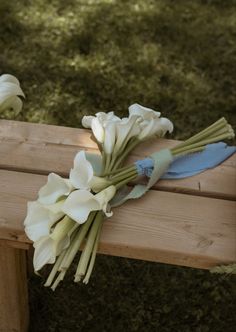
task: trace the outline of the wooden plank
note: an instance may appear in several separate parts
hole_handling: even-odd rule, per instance
[[[26,252],[23,250],[7,247],[0,241],[0,314],[0,331],[5,332],[26,332],[28,329],[29,314],[28,303],[27,282],[26,263]]]
[[[79,150],[84,149],[91,152],[97,153],[96,145],[90,138],[91,134],[90,131],[80,129],[28,123],[4,120],[0,120],[0,168],[4,169],[15,170],[44,174],[51,172],[56,172],[66,177],[72,165],[74,156]],[[163,180],[158,182],[154,187],[155,189],[167,191],[189,193],[195,195],[214,197],[235,200],[236,198],[236,154],[217,167],[189,178],[178,180]],[[131,162],[149,155],[149,154],[162,148],[173,147],[178,141],[161,139],[145,143],[136,149],[129,160]]]
[[[195,267],[204,268],[223,263],[230,263],[236,261],[236,203],[231,201],[151,190],[147,195],[138,201],[129,202],[114,210],[114,216],[105,222],[101,239],[99,251],[108,254],[134,258]],[[0,235],[2,239],[29,242],[24,234],[23,223],[26,212],[26,201],[36,199],[38,189],[46,180],[45,176],[1,170],[0,175]]]

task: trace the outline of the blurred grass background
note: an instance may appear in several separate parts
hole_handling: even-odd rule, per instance
[[[100,111],[113,111],[122,116],[126,115],[128,106],[135,101],[160,111],[175,123],[174,138],[184,139],[224,115],[232,125],[236,126],[236,13],[236,1],[204,0],[155,0],[54,0],[50,1],[42,0],[0,0],[0,73],[11,73],[19,78],[27,98],[22,111],[18,115],[11,112],[0,113],[1,118],[79,127],[82,116]],[[30,332],[110,331],[115,332],[143,331],[174,332],[233,332],[236,328],[236,277],[212,275],[205,271],[99,255],[91,283],[87,286],[74,284],[72,272],[55,293],[43,288],[40,277],[34,277],[29,281],[31,312],[31,323]]]

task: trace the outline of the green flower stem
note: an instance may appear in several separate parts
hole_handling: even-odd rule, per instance
[[[134,165],[133,164],[131,165],[126,166],[116,169],[115,169],[109,172],[103,174],[104,177],[112,176],[116,174],[127,170],[127,171],[132,168],[133,168]]]
[[[173,153],[173,152],[171,153],[175,156],[180,156],[180,155],[182,156],[192,153],[200,152],[204,150],[205,148],[205,146],[201,147],[191,149],[187,149],[182,152]]]
[[[113,153],[111,157],[110,162],[107,168],[107,171],[108,173],[111,172],[112,169],[114,164],[116,163],[117,158],[117,154],[115,153]]]
[[[179,147],[181,147],[189,144],[190,143],[194,143],[200,141],[203,136],[210,131],[213,130],[214,132],[215,128],[217,128],[223,124],[224,127],[227,123],[227,121],[223,118],[220,119],[208,127],[191,137],[185,141],[176,146]]]
[[[116,189],[117,190],[124,186],[125,185],[133,180],[135,180],[137,177],[137,175],[132,175],[134,176],[131,176],[128,178],[120,182],[115,185]]]
[[[227,133],[225,134],[224,134],[211,138],[195,143],[189,145],[178,148],[178,147],[171,149],[171,151],[174,155],[178,155],[182,153],[188,151],[186,150],[190,150],[194,148],[203,147],[208,144],[212,143],[229,138],[232,138],[232,134]]]
[[[129,183],[130,180],[129,179],[137,178],[138,175],[137,170],[136,172],[130,173],[128,176],[120,178],[118,181],[118,179],[115,181],[111,183],[115,186],[120,183],[126,181],[127,179]]]
[[[75,225],[75,221],[70,218],[67,216],[65,216],[62,220],[57,223],[51,235],[49,236],[58,244],[65,236],[65,235],[73,229]]]
[[[138,174],[137,171],[137,169],[135,165],[133,165],[133,166],[130,170],[124,171],[119,173],[114,176],[111,177],[110,180],[112,183],[117,182],[117,180],[120,181],[127,177],[128,176],[134,174]]]
[[[61,254],[58,257],[55,264],[54,264],[52,269],[44,285],[45,287],[49,287],[52,283],[54,278],[58,271],[60,265],[62,261],[66,254],[67,250],[63,250]]]
[[[80,258],[78,266],[76,272],[74,281],[78,283],[81,279],[86,273],[86,272],[90,258],[94,245],[99,228],[103,220],[103,215],[102,211],[99,211],[96,216],[94,220],[90,230],[88,236],[86,243]]]
[[[89,228],[93,221],[95,217],[97,212],[91,212],[86,222],[81,226],[80,227],[79,231],[76,236],[74,240],[72,242],[67,253],[62,262],[59,268],[60,271],[65,270],[67,270],[70,266],[80,247],[89,229]]]
[[[51,288],[54,292],[60,282],[61,281],[63,280],[66,273],[66,271],[61,271],[59,274],[51,287]]]
[[[125,159],[134,148],[140,143],[142,142],[136,138],[130,141],[130,142],[127,146],[125,150],[120,154],[116,161],[114,165],[113,164],[111,170],[115,170],[122,164]]]
[[[87,271],[84,280],[83,278],[83,283],[87,284],[88,283],[92,272],[94,267],[96,256],[97,251],[100,238],[102,227],[102,222],[99,226],[99,227],[96,238],[93,249],[91,257]]]
[[[106,154],[105,160],[105,164],[104,173],[109,172],[109,170],[111,162],[112,155],[110,154]]]
[[[105,172],[106,160],[106,155],[103,149],[102,152],[102,168],[101,173],[103,174]]]

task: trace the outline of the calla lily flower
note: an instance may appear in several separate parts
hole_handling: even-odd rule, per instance
[[[62,210],[71,218],[80,224],[84,223],[87,219],[91,211],[95,211],[102,210],[106,213],[107,207],[108,202],[112,199],[115,194],[116,190],[115,186],[110,186],[99,193],[94,195],[90,192],[86,190],[77,190],[71,193],[65,201],[63,205]]]
[[[39,240],[41,237],[46,236],[50,234],[50,230],[53,224],[57,221],[63,217],[64,213],[61,209],[63,204],[63,201],[56,203],[52,205],[44,205],[37,201],[32,202],[28,202],[27,209],[27,215],[24,221],[25,231],[27,235],[30,240],[35,241]]]
[[[114,112],[105,113],[103,112],[99,112],[94,116],[84,116],[82,119],[82,125],[86,128],[91,128],[96,139],[100,144],[108,144],[109,146],[108,138],[104,138],[109,136],[109,130],[105,135],[105,128],[115,122],[121,121],[121,119],[115,115],[114,116]],[[105,139],[106,139],[106,143],[104,143]]]
[[[8,109],[12,109],[17,112],[19,112],[22,108],[23,103],[19,96],[25,97],[25,96],[21,88],[20,89],[20,84],[16,77],[13,76],[8,74],[5,74],[0,76],[0,111]]]
[[[110,184],[109,181],[103,178],[95,176],[94,173],[92,165],[87,159],[84,151],[79,151],[81,152],[78,152],[74,160],[74,167],[70,172],[70,182],[76,190],[77,189],[92,190],[95,192],[102,190]]]
[[[86,155],[84,151],[79,151],[76,155],[74,159],[74,167],[75,168],[71,169],[69,179],[70,177],[70,181],[74,187],[74,188],[79,189],[89,189],[89,182],[92,180],[94,172],[93,173],[93,168],[90,162],[86,159]]]
[[[139,104],[135,103],[128,107],[130,116],[138,115],[139,116],[144,120],[149,120],[159,118],[161,114],[160,112],[157,112],[149,108],[143,106]]]
[[[127,118],[123,118],[120,122],[116,124],[116,141],[114,149],[114,153],[117,153],[122,146],[129,141],[132,137],[137,136],[140,132],[140,118],[138,115],[134,115]]]
[[[38,194],[39,196],[38,201],[43,204],[47,205],[56,203],[56,202],[60,197],[69,195],[69,194],[73,188],[72,184],[71,184],[70,180],[66,179],[64,179],[58,175],[54,173],[50,173],[48,176],[48,180],[46,184],[40,189]]]
[[[143,121],[140,125],[142,129],[139,135],[138,134],[138,139],[142,141],[143,140],[145,140],[153,136],[162,137],[166,134],[167,130],[170,134],[173,130],[173,125],[171,121],[169,119],[165,118],[157,118],[155,119],[147,120]]]
[[[92,126],[92,120],[96,118],[99,120],[103,127],[109,122],[119,121],[122,120],[113,113],[115,112],[109,112],[107,113],[103,112],[99,112],[94,115],[96,116],[84,116],[82,119],[82,123],[83,127],[87,128],[91,128]]]
[[[46,264],[50,264],[54,263],[57,256],[65,249],[69,246],[70,242],[70,238],[71,234],[75,228],[75,222],[66,216],[59,222],[58,222],[53,231],[50,235],[41,237],[38,241],[36,241],[33,245],[35,249],[33,262],[35,271],[39,270]]]
[[[39,271],[43,266],[47,264],[51,264],[55,263],[56,257],[65,249],[69,246],[70,240],[66,235],[63,240],[62,240],[58,243],[53,239],[49,236],[45,236],[43,237],[42,237],[33,244],[34,248],[35,248],[33,260],[34,269],[35,271]]]

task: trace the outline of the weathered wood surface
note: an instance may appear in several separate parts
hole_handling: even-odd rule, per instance
[[[16,249],[6,246],[6,243],[0,242],[0,332],[26,332],[28,328],[29,315],[28,308],[27,276],[26,273],[26,250]]]
[[[119,208],[115,209],[113,217],[105,221],[99,250],[101,253],[188,266],[206,268],[223,263],[230,263],[236,261],[236,202],[225,200],[152,190],[147,195],[138,201],[128,202]],[[46,176],[19,172],[0,170],[0,233],[2,238],[25,243],[29,242],[24,234],[23,223],[26,212],[26,205],[27,201],[36,199],[38,190],[46,181]]]
[[[45,125],[3,120],[0,120],[0,168],[41,174],[47,174],[52,171],[67,176],[72,164],[74,156],[79,150],[84,149],[90,152],[97,152],[96,144],[90,138],[91,134],[89,130]],[[189,178],[178,180],[161,180],[153,188],[159,190],[184,193],[203,196],[234,200],[236,199],[236,154],[235,154],[218,167]],[[159,149],[174,146],[178,141],[161,139],[151,143],[149,142],[143,144],[135,150],[130,159],[132,161],[142,158]]]

